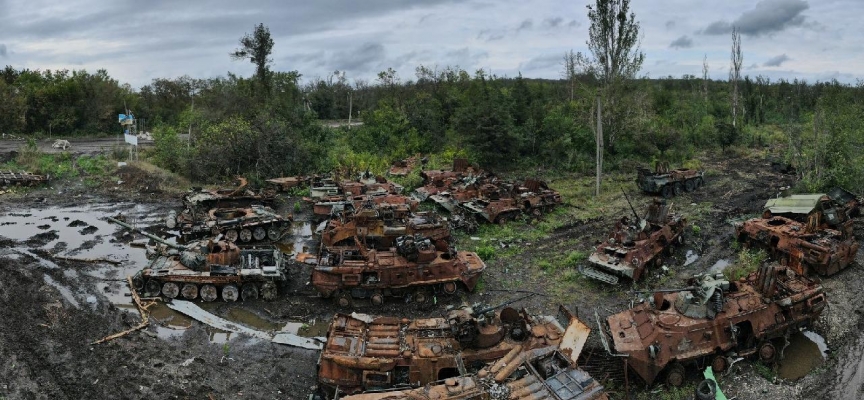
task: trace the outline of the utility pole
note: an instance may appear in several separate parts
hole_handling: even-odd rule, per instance
[[[596,96],[597,104],[597,117],[596,142],[596,178],[595,197],[599,197],[600,193],[600,189],[602,169],[603,147],[602,118],[602,103],[599,89]]]
[[[352,111],[353,99],[353,95],[352,97],[353,92],[349,90],[348,94],[349,108],[348,123],[348,127],[349,131],[351,129]]]
[[[188,132],[187,145],[187,149],[191,147],[191,139],[192,125],[194,118],[194,90],[192,91],[191,100],[191,105],[190,118]]]

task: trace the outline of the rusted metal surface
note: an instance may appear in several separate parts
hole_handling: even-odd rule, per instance
[[[446,318],[403,319],[392,317],[377,317],[337,314],[331,324],[319,365],[318,382],[331,393],[338,386],[340,393],[351,394],[367,390],[386,389],[397,385],[421,386],[473,372],[503,357],[513,362],[507,364],[517,367],[523,362],[533,359],[531,351],[537,349],[548,349],[546,354],[557,349],[563,341],[578,342],[587,331],[566,335],[569,328],[580,321],[571,319],[568,325],[562,325],[556,318],[530,315],[526,312],[507,307],[497,312],[476,312],[470,308],[462,308],[450,311]],[[499,376],[504,383],[513,371],[503,372],[500,368],[487,371],[486,377]],[[574,365],[568,357],[561,354],[567,365]]]
[[[0,171],[0,183],[3,186],[8,186],[12,185],[19,186],[29,186],[43,184],[47,183],[49,180],[47,176],[34,174],[24,171],[16,172],[10,171]]]
[[[584,271],[586,275],[611,283],[617,283],[620,276],[636,281],[642,277],[646,269],[661,262],[660,254],[670,246],[679,242],[686,223],[686,218],[670,213],[671,205],[667,205],[664,200],[656,199],[648,208],[645,217],[640,217],[635,221],[627,217],[622,217],[616,224],[614,229],[609,235],[606,240],[596,247],[594,252],[589,256],[589,261],[595,270],[588,270]]]
[[[840,187],[834,187],[826,193],[843,208],[849,218],[853,218],[860,215],[860,207],[861,203],[859,197],[852,193]]]
[[[391,166],[388,171],[388,175],[395,176],[406,176],[411,173],[411,172],[419,161],[424,166],[426,162],[426,158],[422,158],[419,154],[408,158],[395,161]]]
[[[637,184],[641,190],[647,193],[660,194],[665,198],[670,198],[685,192],[690,192],[700,187],[704,184],[704,171],[688,169],[674,169],[670,170],[668,163],[657,162],[653,174],[649,169],[641,167],[637,168]]]
[[[832,275],[848,267],[854,261],[859,245],[851,231],[851,220],[843,224],[843,231],[821,227],[812,217],[806,225],[785,217],[775,216],[768,218],[756,218],[735,224],[735,233],[738,241],[751,246],[765,248],[773,259],[784,265],[788,266],[798,274],[806,274],[811,270],[820,275],[827,276]]]
[[[293,188],[298,187],[308,182],[309,178],[304,177],[300,176],[294,176],[292,177],[281,177],[277,178],[267,179],[266,182],[270,184],[274,187],[281,191],[287,191]]]
[[[482,220],[491,223],[496,223],[503,224],[517,217],[522,213],[518,203],[511,198],[497,200],[477,199],[461,203],[460,207],[469,214],[475,216],[478,220]]]
[[[611,346],[606,350],[624,357],[628,365],[646,382],[652,384],[660,375],[665,378],[667,384],[680,385],[684,378],[684,368],[696,363],[706,363],[714,368],[715,372],[722,372],[728,365],[728,357],[756,356],[769,363],[776,360],[786,336],[812,323],[821,313],[827,303],[821,285],[782,266],[765,266],[741,280],[730,282],[719,276],[699,276],[691,279],[689,288],[655,293],[653,298],[630,309],[608,317],[605,324],[601,324],[604,344]]]
[[[236,188],[228,189],[207,190],[199,188],[194,188],[186,193],[181,199],[186,209],[195,212],[205,212],[213,208],[222,207],[248,207],[254,204],[264,204],[269,203],[275,200],[275,193],[268,191],[257,191],[246,188],[247,184],[246,179],[242,177],[238,177],[238,185]]]
[[[360,239],[355,237],[356,245],[343,247],[323,247],[312,274],[312,286],[325,297],[335,297],[339,306],[350,307],[354,298],[368,298],[374,304],[382,304],[385,296],[402,296],[419,303],[425,303],[431,300],[432,293],[454,294],[460,285],[472,292],[486,266],[476,253],[448,249],[444,251],[438,250],[430,239],[419,236],[399,236],[395,241],[395,247],[385,251],[369,250],[360,244]]]
[[[233,242],[241,242],[245,243],[269,241],[276,242],[289,230],[291,220],[278,214],[272,208],[261,206],[254,206],[249,208],[214,208],[205,214],[192,212],[187,209],[176,217],[176,225],[185,239],[191,239],[222,234],[226,240]]]
[[[355,212],[350,213],[344,212],[329,220],[321,234],[321,242],[323,246],[328,247],[352,244],[355,236],[367,247],[379,250],[386,250],[394,246],[396,238],[402,236],[419,234],[430,239],[439,251],[445,251],[449,246],[450,233],[449,226],[437,214],[428,212],[414,213],[406,212],[402,213],[388,206],[373,205],[361,208]]]
[[[415,198],[397,194],[375,193],[348,197],[334,196],[322,199],[313,204],[313,214],[317,217],[330,217],[347,212],[351,213],[364,207],[373,207],[386,208],[395,213],[409,213],[415,211],[419,205],[419,201]]]
[[[827,194],[797,194],[785,197],[767,200],[762,218],[769,218],[773,216],[782,216],[805,224],[808,230],[813,231],[821,229],[832,229],[840,231],[847,235],[853,235],[853,225],[851,217],[857,209],[856,198],[845,197],[843,192],[835,192],[835,195],[843,197],[846,199],[837,201]]]

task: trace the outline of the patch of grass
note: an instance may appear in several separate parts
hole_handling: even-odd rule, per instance
[[[566,282],[572,283],[580,280],[581,276],[581,275],[577,270],[573,269],[566,269],[568,270],[564,270],[560,277],[561,281]]]
[[[483,245],[476,248],[476,252],[480,258],[484,261],[490,261],[495,257],[496,251],[495,247],[488,245]]]
[[[772,368],[760,362],[756,362],[752,364],[752,365],[756,373],[764,378],[769,381],[774,381],[776,374]]]
[[[691,224],[691,229],[694,235],[699,235],[701,231],[701,227],[699,225],[693,224],[692,226]]]
[[[692,399],[697,383],[686,383],[679,387],[665,387],[658,393],[651,391],[647,391],[641,392],[636,395],[636,400],[688,400]]]
[[[295,186],[287,191],[289,197],[306,197],[310,195],[310,189],[308,186],[304,187]]]
[[[734,265],[724,270],[724,274],[728,280],[737,280],[748,275],[756,270],[768,257],[766,251],[760,250],[744,249],[738,253],[738,260]]]
[[[294,213],[300,213],[302,209],[302,207],[299,201],[295,201],[293,207]]]
[[[585,251],[571,251],[568,255],[564,261],[564,266],[574,270],[577,267],[579,263],[584,262],[588,257],[588,253]]]
[[[88,156],[84,155],[79,157],[75,160],[75,164],[87,175],[96,176],[106,176],[114,170],[115,162],[101,155],[93,156]]]
[[[555,265],[551,262],[547,260],[540,260],[537,265],[540,269],[546,272],[551,272],[555,270]]]

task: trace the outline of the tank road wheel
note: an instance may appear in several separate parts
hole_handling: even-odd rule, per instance
[[[667,199],[673,197],[673,190],[670,183],[662,187],[661,192],[662,197]]]
[[[133,286],[137,292],[141,292],[144,288],[145,284],[144,279],[139,275],[137,275],[132,278],[132,282]]]
[[[446,282],[442,285],[442,289],[444,293],[448,295],[452,295],[456,293],[458,287],[456,283],[457,282]]]
[[[236,302],[239,297],[239,291],[236,285],[232,284],[228,284],[222,288],[222,299],[227,302]]]
[[[187,283],[182,287],[181,293],[184,298],[188,300],[195,300],[198,296],[198,286],[192,283]]]
[[[420,289],[422,290],[417,290],[414,295],[414,299],[413,299],[416,305],[421,306],[421,307],[425,305],[429,302],[431,298],[429,293],[427,291]]]
[[[159,296],[161,287],[159,282],[155,280],[151,279],[152,280],[148,280],[145,284],[145,293],[149,296]]]
[[[704,181],[702,177],[698,177],[697,179],[696,177],[696,188],[703,186],[704,182]]]
[[[210,284],[206,284],[201,287],[200,292],[201,298],[207,302],[211,302],[217,299],[218,295],[218,289],[214,285]]]
[[[383,305],[384,301],[384,297],[382,293],[380,292],[375,292],[370,298],[371,304],[375,306],[379,306]]]
[[[725,371],[728,367],[728,361],[726,357],[722,355],[716,355],[713,359],[711,365],[714,373],[719,373]]]
[[[260,291],[261,297],[266,301],[274,301],[278,296],[278,290],[276,285],[273,281],[268,281],[263,284]]]
[[[776,349],[770,341],[766,341],[760,345],[758,354],[761,361],[766,364],[770,364],[774,362],[776,357]]]
[[[272,226],[267,229],[267,238],[272,241],[276,241],[280,238],[281,234],[279,229],[274,226]]]
[[[349,292],[340,292],[335,298],[335,302],[337,306],[344,308],[351,308],[353,305],[353,300]]]
[[[162,288],[162,292],[164,296],[173,299],[178,296],[180,292],[180,288],[178,284],[173,282],[166,282]]]
[[[508,216],[505,214],[501,214],[503,215],[498,216],[495,222],[500,225],[505,225],[508,221]]]
[[[239,238],[242,242],[246,243],[251,241],[253,236],[252,232],[250,229],[244,228],[239,233]]]
[[[224,238],[230,242],[236,242],[239,236],[237,231],[233,229],[231,229],[224,232]]]
[[[694,191],[696,187],[696,183],[695,179],[689,179],[685,181],[684,188],[686,192],[690,192]]]
[[[264,240],[267,236],[267,234],[266,230],[262,227],[256,227],[252,233],[253,237],[256,241],[260,241]]]
[[[252,283],[247,283],[242,286],[241,296],[243,301],[252,301],[258,299],[258,289],[256,285]]]
[[[675,182],[673,188],[673,192],[675,196],[679,196],[683,191],[683,185],[679,182]]]
[[[670,367],[665,380],[667,385],[671,387],[679,387],[683,384],[685,377],[685,371],[684,367],[680,364],[676,363],[671,366]]]

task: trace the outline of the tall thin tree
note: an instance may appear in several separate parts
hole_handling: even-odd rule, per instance
[[[734,27],[732,33],[732,41],[731,60],[729,76],[731,90],[732,126],[737,128],[738,111],[740,107],[740,98],[739,87],[741,66],[743,61],[743,57],[741,49],[741,40],[740,33],[737,27]]]

